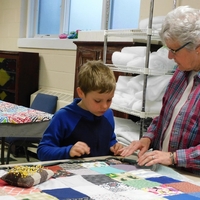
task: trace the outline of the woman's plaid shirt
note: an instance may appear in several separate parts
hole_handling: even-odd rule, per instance
[[[180,167],[188,168],[189,170],[200,174],[200,125],[199,121],[200,113],[200,73],[199,71],[195,77],[194,75],[194,83],[192,89],[192,91],[189,96],[188,99],[181,109],[175,120],[173,125],[169,143],[169,152],[176,152],[177,162],[177,166]],[[172,117],[173,111],[176,105],[180,99],[186,88],[188,83],[189,72],[184,72],[177,69],[174,74],[170,81],[163,98],[163,106],[161,110],[160,115],[153,120],[147,131],[144,135],[144,137],[149,137],[152,141],[151,148],[159,150],[163,149],[162,148],[162,143],[164,139],[163,137]]]

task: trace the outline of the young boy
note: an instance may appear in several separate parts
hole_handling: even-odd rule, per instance
[[[78,77],[78,82],[77,93],[80,98],[75,98],[73,102],[56,112],[43,135],[43,137],[38,147],[37,154],[39,159],[43,161],[48,160],[68,159],[75,157],[87,157],[113,155],[119,155],[118,150],[124,146],[117,142],[115,133],[114,132],[114,120],[113,113],[110,107],[116,86],[116,82],[114,74],[111,70],[100,61],[89,61],[81,67]]]

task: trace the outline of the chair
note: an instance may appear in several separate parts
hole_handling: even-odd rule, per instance
[[[29,163],[28,147],[38,148],[36,144],[39,144],[41,138],[31,138],[13,137],[8,137],[10,138],[5,138],[5,145],[9,146],[8,147],[6,162],[6,164],[9,164],[11,149],[14,146],[23,147],[26,159]],[[38,93],[32,103],[30,107],[31,108],[37,110],[38,110],[52,114],[54,114],[56,110],[57,102],[58,98],[57,96],[40,93]]]

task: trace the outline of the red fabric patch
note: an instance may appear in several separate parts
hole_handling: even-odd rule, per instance
[[[164,184],[167,186],[172,187],[176,189],[185,193],[200,192],[200,186],[198,186],[188,182],[178,182],[180,183],[176,183]]]

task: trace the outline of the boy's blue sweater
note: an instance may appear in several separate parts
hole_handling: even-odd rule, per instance
[[[87,157],[100,156],[111,155],[110,147],[117,143],[116,136],[114,132],[114,121],[112,109],[108,109],[103,116],[98,117],[87,111],[81,108],[77,104],[82,99],[74,99],[73,103],[62,108],[54,115],[43,135],[43,137],[38,147],[37,154],[39,159],[43,161],[47,160],[51,160],[66,159],[70,158],[69,153],[70,149],[76,142],[81,141],[86,143],[90,148],[90,155],[84,155],[81,157]]]

